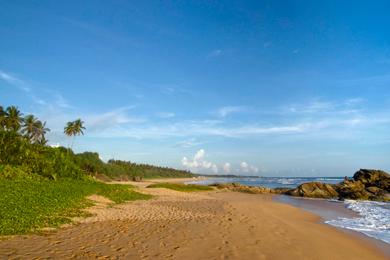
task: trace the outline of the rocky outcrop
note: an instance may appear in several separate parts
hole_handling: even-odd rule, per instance
[[[305,183],[300,185],[296,188],[290,190],[285,193],[287,195],[303,197],[316,198],[337,198],[339,195],[335,188],[334,189],[334,185],[324,183],[316,182],[308,182],[310,183]]]
[[[315,182],[305,183],[300,185],[296,188],[286,192],[283,194],[294,196],[316,198],[336,198],[340,199],[369,200],[388,201],[390,197],[389,193],[390,191],[390,175],[384,171],[376,170],[362,169],[354,174],[353,179],[346,178],[343,182],[334,185]]]
[[[232,191],[249,193],[256,194],[261,194],[272,193],[272,189],[260,186],[248,186],[237,183],[228,183],[226,184],[213,184],[212,186],[216,187],[219,189],[223,189]]]
[[[389,201],[390,183],[390,175],[384,171],[376,170],[362,169],[357,172],[353,175],[353,180],[346,180],[342,182],[337,185],[337,189],[339,193],[339,199],[349,199],[370,200]]]
[[[346,178],[344,181],[338,184],[331,184],[316,182],[303,183],[294,189],[280,188],[271,189],[266,187],[252,186],[248,186],[237,183],[221,184],[217,184],[211,185],[220,189],[257,194],[264,194],[268,193],[273,194],[283,194],[292,196],[314,198],[323,198],[328,199],[333,198],[344,199],[367,200],[390,201],[390,175],[384,171],[376,170],[361,169],[353,175],[353,179]]]
[[[347,180],[340,183],[336,186],[339,193],[339,199],[353,199],[368,200],[370,196],[368,192],[367,192],[363,183],[359,181],[351,181]]]
[[[388,192],[390,192],[390,175],[387,173],[383,171],[379,170],[374,170],[362,169],[360,170],[354,174],[353,178],[355,181],[359,181],[363,183],[365,187],[377,187]]]

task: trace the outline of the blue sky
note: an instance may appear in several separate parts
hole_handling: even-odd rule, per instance
[[[390,5],[388,1],[247,1],[13,1],[0,1],[0,103],[4,106],[15,104],[25,113],[34,113],[47,123],[52,130],[48,137],[51,144],[68,145],[68,141],[62,133],[63,127],[67,121],[82,117],[87,128],[86,135],[77,139],[74,148],[79,152],[87,150],[99,152],[103,159],[115,158],[190,169],[195,172],[275,176],[337,176],[352,175],[358,168],[379,168],[390,171],[390,20],[388,16]]]

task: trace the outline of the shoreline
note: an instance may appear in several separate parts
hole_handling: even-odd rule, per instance
[[[136,201],[110,207],[103,200],[90,209],[94,216],[81,220],[76,224],[47,235],[37,235],[19,236],[0,242],[0,257],[32,258],[36,256],[43,257],[82,258],[107,256],[120,258],[149,259],[161,258],[184,259],[190,256],[195,259],[212,259],[228,257],[232,259],[276,259],[297,258],[338,259],[386,259],[386,256],[373,245],[333,227],[320,222],[320,217],[314,214],[284,203],[274,201],[272,195],[258,195],[220,191],[187,193],[159,188],[145,188],[151,182],[131,182],[141,192],[155,195],[155,198],[147,201]]]
[[[390,258],[390,245],[385,242],[357,231],[340,227],[335,226],[325,223],[325,221],[332,220],[338,217],[354,218],[361,216],[356,212],[345,208],[343,202],[335,201],[330,201],[325,199],[321,199],[298,197],[293,197],[285,195],[274,195],[274,201],[284,204],[291,205],[304,211],[309,212],[316,215],[320,217],[319,223],[320,223],[329,227],[334,228],[352,236],[356,236],[357,238],[365,241],[375,246],[387,256]]]

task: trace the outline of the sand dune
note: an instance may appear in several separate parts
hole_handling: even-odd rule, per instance
[[[162,189],[146,189],[146,183],[138,184],[141,191],[156,195],[156,198],[148,201],[137,201],[111,207],[107,207],[108,200],[95,196],[90,198],[98,202],[90,210],[95,216],[80,220],[78,224],[67,227],[46,235],[19,236],[0,242],[0,256],[15,258],[55,258],[64,259],[68,258],[133,259],[331,259],[387,259],[372,246],[353,236],[344,233],[334,228],[319,223],[318,217],[288,205],[275,202],[268,196],[226,192],[186,193]]]

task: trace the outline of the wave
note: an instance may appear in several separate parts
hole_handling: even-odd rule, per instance
[[[335,220],[326,221],[326,223],[334,226],[352,230],[362,233],[366,235],[383,241],[390,244],[390,203],[382,202],[362,201],[358,201],[349,200],[345,201],[346,208],[347,208],[356,212],[359,213],[359,217],[353,218],[339,218]]]

